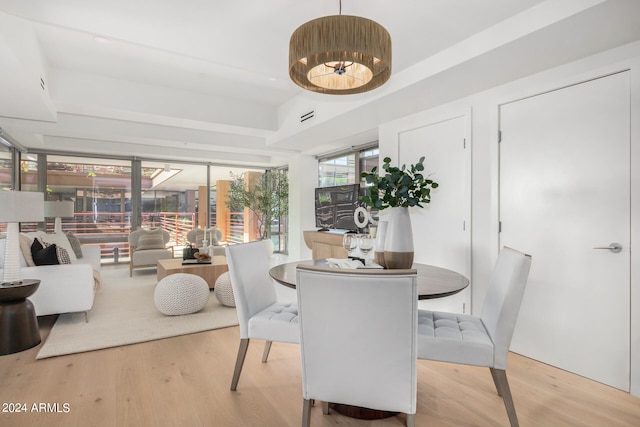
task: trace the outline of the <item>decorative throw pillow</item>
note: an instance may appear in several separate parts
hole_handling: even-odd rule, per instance
[[[35,266],[32,255],[31,251],[32,239],[24,234],[20,233],[19,236],[19,245],[27,266]]]
[[[55,244],[51,244],[45,243],[45,248],[47,248],[51,246],[55,246],[56,248],[56,255],[58,262],[58,264],[71,264],[71,260],[68,252],[63,248]]]
[[[79,259],[83,258],[83,252],[82,254],[81,244],[79,240],[75,234],[69,231],[69,232],[65,233],[73,251],[77,259]]]
[[[137,250],[160,249],[165,249],[164,237],[161,229],[157,229],[155,230],[139,230],[138,245],[134,248]]]
[[[75,254],[69,241],[66,235],[62,233],[54,233],[50,234],[43,234],[38,237],[43,243],[55,244],[59,247],[61,247],[65,249],[70,257],[71,263],[76,263],[77,259]]]
[[[44,248],[44,247],[40,241],[36,238],[34,238],[31,245],[30,251],[32,255],[32,260],[36,253]]]
[[[55,265],[59,264],[57,253],[57,244],[52,244],[46,247],[43,246],[38,239],[34,239],[31,250],[34,263],[38,266],[43,265]]]

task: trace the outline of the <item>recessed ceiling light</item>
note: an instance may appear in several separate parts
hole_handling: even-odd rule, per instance
[[[109,40],[103,37],[99,36],[95,36],[94,39],[95,42],[98,43],[108,43],[109,41]]]

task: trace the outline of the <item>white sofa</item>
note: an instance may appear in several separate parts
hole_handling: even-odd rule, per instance
[[[37,316],[74,312],[84,312],[88,321],[88,312],[93,306],[96,284],[96,277],[99,281],[100,263],[100,248],[95,246],[82,245],[83,257],[72,264],[28,266],[21,253],[21,274],[23,279],[39,279],[41,283],[37,291],[29,298],[33,304]],[[0,239],[0,279],[3,274],[2,268],[4,264],[5,240]],[[94,277],[94,269],[97,273]]]

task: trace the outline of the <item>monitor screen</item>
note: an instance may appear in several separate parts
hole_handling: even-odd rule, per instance
[[[322,228],[352,230],[358,230],[353,217],[355,210],[360,204],[359,200],[360,184],[349,184],[338,186],[315,188],[315,195],[316,221],[316,227]]]

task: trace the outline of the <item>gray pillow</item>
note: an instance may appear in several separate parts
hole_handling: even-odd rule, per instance
[[[164,237],[161,229],[151,230],[152,231],[142,230],[139,231],[138,243],[134,250],[164,249],[165,247]]]
[[[81,244],[79,240],[75,234],[71,232],[66,232],[68,233],[65,233],[73,251],[78,259],[84,258],[83,257],[83,252],[82,254]]]

